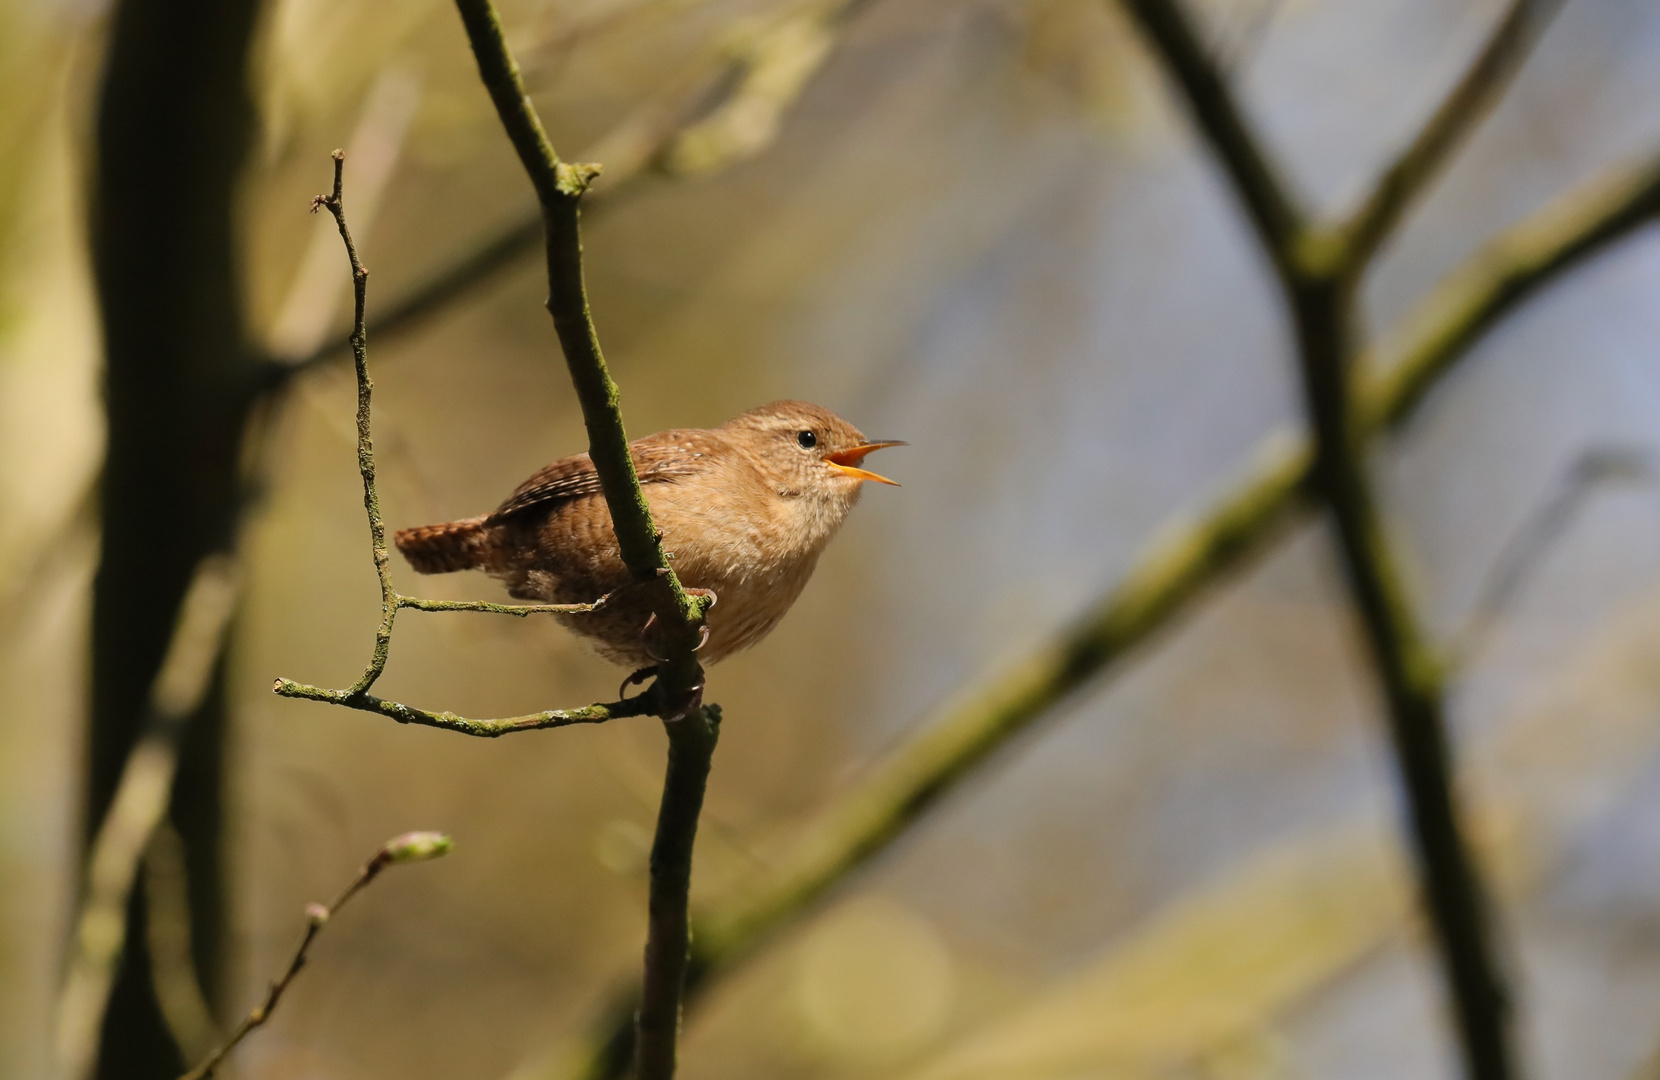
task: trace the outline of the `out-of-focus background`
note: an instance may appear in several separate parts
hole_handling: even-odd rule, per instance
[[[524,0],[500,8],[553,141],[568,157],[616,162],[618,128],[711,84],[726,101],[588,214],[585,243],[594,311],[633,433],[711,424],[778,396],[822,402],[873,435],[910,440],[880,464],[905,487],[869,491],[783,626],[758,648],[713,670],[708,692],[727,715],[698,844],[694,903],[730,902],[936,706],[1017,660],[1126,572],[1162,524],[1227,492],[1265,436],[1300,425],[1296,372],[1277,292],[1233,198],[1123,12],[1099,0],[867,0],[843,11],[770,0]],[[1400,802],[1377,699],[1323,528],[1304,522],[1118,668],[996,755],[896,845],[719,985],[688,1020],[683,1075],[701,1078],[1448,1078],[1458,1073],[1439,975],[1414,915],[1399,833]],[[350,369],[334,359],[300,376],[250,430],[265,471],[241,535],[246,594],[234,621],[227,673],[222,1024],[252,1004],[298,934],[305,901],[326,899],[387,836],[414,827],[450,832],[451,858],[390,873],[331,924],[280,1012],[235,1058],[242,1078],[550,1076],[637,961],[664,735],[652,720],[476,740],[271,695],[274,676],[346,686],[368,658],[378,609],[354,460]],[[1374,462],[1417,597],[1437,637],[1458,640],[1516,537],[1549,536],[1455,681],[1450,707],[1480,854],[1497,891],[1530,1077],[1627,1078],[1660,1042],[1660,490],[1660,245],[1641,230],[1546,291],[1482,341]],[[105,447],[100,323],[89,254],[95,118],[113,12],[96,0],[0,2],[0,992],[0,1076],[50,1076],[55,1002],[80,870],[98,481]],[[250,347],[299,356],[337,339],[348,316],[347,274],[329,219],[305,212],[346,145],[346,188],[376,310],[533,209],[530,192],[481,88],[454,9],[438,0],[270,0],[258,8],[247,84],[257,116],[235,194],[235,260]],[[1485,240],[1570,187],[1660,144],[1660,7],[1643,0],[1574,0],[1365,282],[1368,324],[1383,332]],[[406,332],[371,340],[382,505],[392,528],[481,513],[542,464],[586,444],[542,301],[546,277],[532,252]],[[1252,113],[1314,206],[1346,206],[1431,110],[1501,12],[1497,0],[1215,0],[1192,7]],[[403,702],[487,717],[606,699],[618,675],[553,625],[476,615],[403,615],[382,691]],[[482,576],[416,581],[398,561],[400,587],[443,598],[501,598]],[[1597,476],[1550,531],[1535,528],[1572,475]]]

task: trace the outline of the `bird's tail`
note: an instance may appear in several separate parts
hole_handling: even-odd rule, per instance
[[[397,531],[394,538],[396,546],[415,570],[423,574],[444,573],[482,567],[488,556],[488,531],[485,525],[487,516],[473,518]]]

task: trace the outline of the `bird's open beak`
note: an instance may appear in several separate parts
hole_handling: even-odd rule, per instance
[[[877,482],[894,486],[900,486],[897,482],[858,467],[869,453],[887,447],[909,445],[902,440],[886,440],[864,443],[850,448],[825,455],[824,460],[833,468],[844,474],[860,480]]]

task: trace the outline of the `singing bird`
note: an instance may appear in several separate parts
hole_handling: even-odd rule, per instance
[[[717,428],[668,430],[631,442],[631,454],[655,524],[682,585],[715,594],[699,659],[707,665],[755,644],[773,629],[803,590],[823,549],[841,526],[867,481],[896,483],[860,467],[868,453],[904,442],[867,439],[849,423],[823,407],[800,401],[777,401],[743,413]],[[609,597],[599,611],[554,616],[591,641],[603,657],[639,669],[658,660],[646,633],[651,608],[622,562],[596,470],[587,453],[556,461],[535,474],[489,515],[399,531],[395,544],[416,571],[427,574],[478,568],[505,582],[513,598],[566,605]]]

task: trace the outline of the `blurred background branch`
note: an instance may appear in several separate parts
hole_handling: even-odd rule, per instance
[[[818,0],[781,17],[734,29],[726,46],[693,76],[642,102],[618,125],[575,158],[605,165],[582,200],[589,216],[628,196],[641,181],[656,177],[705,176],[759,155],[777,138],[790,111],[831,54],[846,23],[873,0]],[[545,236],[542,211],[537,208],[487,236],[387,305],[385,312],[369,322],[368,331],[378,338],[400,335],[439,315],[499,278],[501,274],[542,248]],[[268,377],[276,383],[345,355],[348,343],[334,339],[290,355],[279,346],[268,364]]]
[[[744,900],[698,918],[688,993],[692,1000],[903,836],[952,791],[988,765],[996,752],[1093,686],[1188,611],[1189,605],[1260,557],[1298,517],[1317,505],[1312,444],[1304,433],[1282,430],[1257,448],[1249,474],[1201,513],[1166,521],[1130,570],[1074,623],[988,681],[970,684],[915,726],[916,733],[876,764],[857,786],[815,817],[766,876],[748,887]],[[1408,426],[1429,393],[1516,304],[1651,220],[1660,206],[1660,158],[1642,167],[1616,169],[1564,195],[1505,231],[1440,282],[1366,361],[1357,361],[1353,411],[1359,449],[1377,434],[1398,433]],[[627,1065],[636,993],[622,992],[595,1025],[580,1063],[560,1075],[614,1077]]]
[[[242,268],[235,239],[234,192],[255,121],[248,88],[248,61],[258,6],[257,0],[123,0],[113,11],[97,108],[96,159],[91,175],[91,250],[104,342],[105,453],[99,484],[100,555],[92,591],[91,694],[83,823],[85,849],[90,853],[146,725],[147,701],[194,573],[206,555],[228,551],[242,507],[241,454],[254,362],[242,313]],[[185,848],[197,978],[211,1000],[222,988],[225,897],[223,858],[225,701],[219,667],[185,727],[168,799]],[[177,1074],[183,1067],[154,997],[140,896],[133,892],[96,1066],[98,1077]]]
[[[1564,0],[1512,0],[1459,80],[1397,158],[1382,172],[1371,190],[1341,229],[1344,264],[1357,273],[1362,272],[1457,148],[1503,95]]]
[[[1656,478],[1654,450],[1643,447],[1606,447],[1589,450],[1576,459],[1548,493],[1546,499],[1506,543],[1486,575],[1470,611],[1447,652],[1459,667],[1467,667],[1503,615],[1507,613],[1552,547],[1556,545],[1583,510],[1586,500],[1598,490],[1616,484],[1653,484]]]
[[[1433,926],[1457,1022],[1466,1075],[1475,1080],[1508,1080],[1516,1071],[1511,990],[1499,964],[1486,886],[1472,856],[1458,804],[1445,715],[1443,659],[1429,641],[1403,582],[1400,558],[1387,534],[1367,468],[1363,420],[1357,418],[1351,386],[1361,330],[1355,283],[1391,227],[1519,63],[1555,4],[1517,0],[1469,71],[1396,163],[1389,168],[1335,251],[1324,251],[1327,241],[1294,228],[1289,238],[1258,226],[1276,268],[1295,331],[1309,427],[1315,433],[1313,487],[1331,517],[1336,544],[1384,699],[1403,783],[1423,896]],[[1176,0],[1128,0],[1133,11],[1248,206],[1262,202],[1263,178],[1273,174],[1260,163],[1259,141],[1239,119],[1219,73],[1209,66]]]
[[[57,1012],[57,1048],[59,1073],[66,1080],[81,1080],[92,1072],[112,986],[126,948],[133,887],[146,852],[165,817],[187,724],[207,694],[236,602],[239,575],[233,558],[217,553],[204,558],[191,578],[165,658],[150,696],[150,706],[143,732],[126,762],[112,802],[91,846],[83,894]]]

